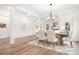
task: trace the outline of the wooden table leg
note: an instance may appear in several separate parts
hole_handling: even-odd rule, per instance
[[[63,45],[63,37],[61,35],[61,45]]]
[[[60,45],[63,45],[63,38],[64,37],[60,36],[59,41]]]

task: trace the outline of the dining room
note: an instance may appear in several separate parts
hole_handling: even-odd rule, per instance
[[[79,26],[78,28],[79,20],[79,16],[78,18],[79,12],[79,5],[77,4],[1,4],[0,7],[0,54],[2,55],[6,54],[6,55],[8,54],[13,55],[17,54],[18,55],[32,55],[30,54],[35,55],[39,55],[37,54],[42,55],[40,54],[45,55],[68,55],[79,54],[79,35],[78,37],[79,33],[78,34],[79,30]],[[32,52],[34,53],[31,53]]]
[[[46,20],[41,20],[40,18],[40,21],[38,25],[36,25],[36,33],[33,34],[36,36],[36,40],[32,42],[29,43],[42,47],[50,49],[54,49],[58,51],[64,52],[66,54],[71,54],[69,55],[74,54],[78,54],[78,39],[79,41],[78,32],[78,28],[79,30],[78,25],[78,21],[79,23],[78,19],[78,15],[77,17],[78,13],[78,8],[75,8],[79,6],[77,5],[72,4],[70,5],[58,5],[56,6],[60,8],[55,9],[56,7],[55,5],[53,8],[51,3],[50,5],[49,18],[48,16]]]

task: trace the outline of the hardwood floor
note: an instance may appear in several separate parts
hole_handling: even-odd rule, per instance
[[[33,36],[29,37],[20,38],[16,39],[16,43],[12,45],[9,44],[9,39],[8,38],[6,39],[0,39],[0,55],[62,55],[63,53],[53,50],[47,49],[33,45],[28,43],[29,42],[33,40]]]

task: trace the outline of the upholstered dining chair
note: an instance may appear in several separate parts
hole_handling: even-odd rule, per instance
[[[71,32],[69,33],[70,43],[71,47],[73,47],[72,40],[72,38],[73,32]]]
[[[42,31],[38,31],[37,38],[38,36],[37,41],[38,39],[38,45],[39,43],[44,44],[45,42],[45,38],[46,40],[45,33]]]
[[[57,39],[53,30],[48,30],[47,33],[48,45],[53,44],[53,48],[55,48],[55,45],[58,41],[58,39]]]
[[[65,41],[66,41],[70,42],[70,46],[73,47],[72,41],[73,37],[72,38],[73,32],[74,31],[69,31],[68,36],[62,39]]]

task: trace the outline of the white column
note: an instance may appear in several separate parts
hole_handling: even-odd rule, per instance
[[[10,44],[14,44],[15,42],[15,27],[14,23],[15,17],[15,8],[10,8],[10,42],[9,40]]]

